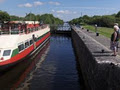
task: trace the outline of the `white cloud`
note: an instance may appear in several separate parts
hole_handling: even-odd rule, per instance
[[[39,6],[45,4],[43,2],[37,1],[35,3],[34,1],[34,6]]]
[[[45,4],[44,3],[39,1],[36,1],[31,4],[30,3],[22,4],[18,5],[18,7],[27,7],[28,8],[36,6],[35,7]]]
[[[55,12],[54,8],[53,10],[50,11]]]
[[[32,7],[32,4],[28,3],[24,4],[25,7]]]
[[[20,7],[28,7],[29,8],[33,6],[32,4],[28,3],[24,4],[21,4],[17,6]]]
[[[71,12],[67,10],[58,10],[60,11],[56,11],[56,13],[63,14],[69,14]]]
[[[56,2],[50,1],[49,4],[58,6],[59,5],[61,4],[58,2]]]
[[[21,4],[19,4],[18,7],[29,7],[27,8],[40,6],[46,3],[39,1],[35,1],[31,3]],[[61,4],[59,2],[55,2],[51,1],[52,2],[48,2],[47,4],[56,5],[56,6]],[[4,1],[5,0],[0,0],[0,1]]]
[[[56,13],[61,14],[76,14],[78,12],[73,11],[75,12],[72,12],[68,10],[58,10],[60,11],[56,11]]]

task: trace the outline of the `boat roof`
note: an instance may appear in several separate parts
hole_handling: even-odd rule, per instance
[[[14,47],[14,45],[15,45],[19,35],[0,35],[0,49],[11,48],[9,47]]]
[[[9,21],[4,21],[4,23],[12,23],[16,24],[20,23],[29,24],[39,24],[39,21],[13,21],[7,22]]]

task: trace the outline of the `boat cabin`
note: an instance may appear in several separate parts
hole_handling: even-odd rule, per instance
[[[27,34],[32,32],[35,31],[42,29],[48,26],[43,24],[41,26],[38,21],[23,21],[25,22],[21,21],[11,21],[9,22],[4,22],[4,24],[2,24],[0,28],[2,28],[0,30],[0,34]]]

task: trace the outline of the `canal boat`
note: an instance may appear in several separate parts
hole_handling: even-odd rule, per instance
[[[41,24],[37,21],[12,21],[8,22],[4,22],[4,24],[0,25],[0,71],[10,67],[11,66],[12,66],[21,61],[28,56],[30,56],[34,54],[37,50],[43,46],[45,42],[47,42],[50,37],[50,30],[49,25],[43,24]]]

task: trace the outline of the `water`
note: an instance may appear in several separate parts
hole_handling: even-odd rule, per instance
[[[56,35],[51,37],[50,48],[50,50],[46,58],[41,67],[42,68],[37,69],[37,70],[34,75],[32,80],[30,82],[30,89],[33,90],[80,90],[80,84],[78,74],[78,72],[76,68],[76,62],[75,57],[72,46],[71,41],[71,37],[61,36]]]
[[[39,52],[35,55],[29,58],[18,64],[8,71],[4,73],[0,76],[0,89],[11,90],[17,89],[15,90],[85,90],[83,87],[83,82],[81,82],[81,75],[79,71],[80,68],[76,61],[76,60],[72,46],[71,37],[63,35],[52,35],[51,38],[50,42]]]

